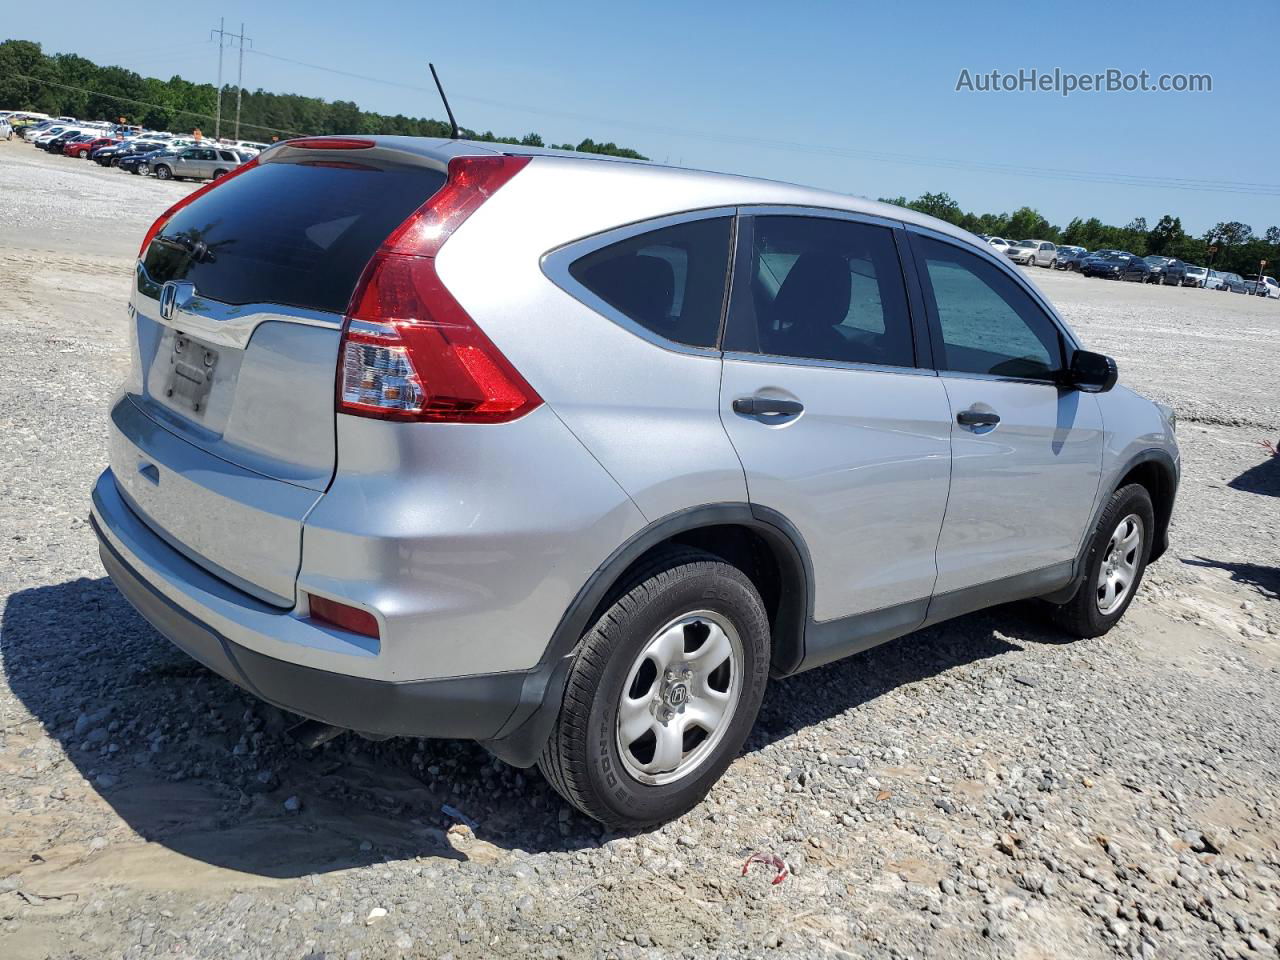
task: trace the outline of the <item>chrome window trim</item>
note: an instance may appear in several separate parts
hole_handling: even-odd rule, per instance
[[[176,305],[168,319],[161,315],[160,296],[164,286],[150,277],[140,258],[136,265],[135,304],[131,305],[136,312],[141,305],[147,308],[141,312],[156,323],[190,334],[207,343],[243,349],[247,346],[256,328],[265,322],[284,322],[333,330],[341,329],[345,317],[335,313],[272,303],[229,304],[199,295],[197,290],[184,304]]]
[[[668,351],[692,356],[719,357],[722,332],[718,330],[716,344],[706,347],[686,344],[661,336],[633,320],[597,296],[574,278],[568,269],[578,259],[603,248],[628,239],[668,227],[713,218],[736,218],[737,208],[731,206],[699,209],[637,221],[569,242],[542,255],[540,263],[543,274],[560,289],[590,309],[643,340]],[[728,280],[732,267],[735,233],[731,230],[730,245],[725,267],[725,303],[729,295]],[[723,302],[720,327],[723,323]]]
[[[999,256],[986,244],[974,244],[949,234],[922,226],[905,223],[906,230],[950,245],[982,257],[989,262],[996,264],[1023,290],[1038,304],[1058,330],[1066,345],[1075,350],[1083,349],[1082,345],[1056,310],[1016,269],[1008,257]],[[1035,380],[1027,382],[1043,383],[1054,381]],[[1069,362],[1069,357],[1063,356],[1064,363]],[[1021,379],[1017,378],[995,378],[1000,379]]]
[[[841,361],[814,358],[792,357],[779,355],[734,351],[730,351],[723,354],[725,360],[783,365],[810,367],[904,375],[935,377],[939,375],[937,371],[931,368],[894,365],[883,365],[874,363]]]
[[[737,207],[739,215],[758,217],[770,216],[811,217],[851,221],[884,227],[891,230],[905,226],[903,221],[871,214],[817,206],[767,204],[742,206]]]

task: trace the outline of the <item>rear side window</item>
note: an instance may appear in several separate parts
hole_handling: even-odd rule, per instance
[[[913,340],[901,266],[890,228],[830,218],[782,216],[754,217],[749,272],[750,295],[736,299],[725,349],[776,356],[909,367],[914,365]]]
[[[200,295],[231,304],[276,303],[342,314],[364,268],[384,239],[445,183],[445,172],[418,167],[362,161],[277,160],[230,179],[177,213],[148,249],[143,265],[154,281],[189,280]],[[208,250],[197,259],[190,249]]]
[[[1062,368],[1060,339],[1056,326],[1032,298],[1005,273],[982,258],[950,244],[917,235],[915,240],[924,262],[927,294],[933,299],[944,352],[938,367],[949,371],[1031,379],[1050,379]]]
[[[732,218],[722,217],[692,221],[654,230],[597,250],[575,261],[569,268],[571,275],[587,290],[640,326],[666,339],[691,346],[710,347],[716,346],[724,303],[731,234]]]

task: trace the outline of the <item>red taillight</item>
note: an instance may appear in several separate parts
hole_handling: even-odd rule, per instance
[[[252,159],[219,178],[214,180],[181,199],[165,211],[150,227],[145,236],[139,251],[139,259],[144,258],[147,250],[151,242],[169,220],[181,210],[216,187],[258,165],[258,156]]]
[[[286,141],[286,146],[294,148],[321,149],[327,150],[340,149],[365,149],[375,147],[375,142],[369,139],[346,137],[312,137]]]
[[[369,612],[340,602],[309,594],[310,617],[333,625],[347,631],[376,638],[380,637],[377,619]]]
[[[366,269],[349,307],[340,354],[338,411],[383,419],[441,422],[492,423],[514,420],[542,403],[537,394],[460,305],[437,276],[434,257],[449,235],[503,184],[527,164],[528,157],[468,157],[451,160],[447,183],[386,240]]]

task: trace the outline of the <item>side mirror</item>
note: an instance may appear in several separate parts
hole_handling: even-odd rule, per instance
[[[1084,350],[1076,350],[1072,356],[1069,369],[1065,378],[1069,386],[1088,392],[1100,393],[1109,391],[1116,385],[1118,378],[1118,369],[1115,360],[1108,356],[1102,354]]]

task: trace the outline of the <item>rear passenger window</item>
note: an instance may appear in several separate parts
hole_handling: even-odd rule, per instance
[[[735,300],[731,332],[726,338],[726,349],[789,357],[898,366],[914,365],[913,344],[903,278],[894,239],[889,228],[843,220],[811,217],[765,216],[754,218],[749,278],[750,295]]]
[[[575,261],[569,268],[570,274],[591,293],[645,329],[673,342],[700,347],[716,346],[724,302],[731,233],[731,217],[691,221],[648,232],[597,250]]]
[[[928,281],[927,288],[934,301],[944,352],[938,363],[941,370],[1029,379],[1051,379],[1061,368],[1061,348],[1056,326],[1030,296],[1000,269],[978,256],[947,243],[918,235],[913,241],[920,250]]]

